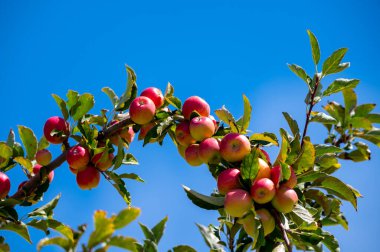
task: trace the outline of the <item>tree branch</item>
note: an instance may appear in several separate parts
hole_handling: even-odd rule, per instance
[[[292,252],[292,246],[286,232],[286,229],[281,221],[280,217],[277,211],[275,210],[273,211],[275,220],[278,226],[279,226],[287,248],[288,252]]]

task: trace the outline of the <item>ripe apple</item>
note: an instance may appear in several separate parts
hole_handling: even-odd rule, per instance
[[[244,231],[250,236],[253,237],[255,237],[257,230],[256,221],[253,214],[247,214],[249,215],[245,215],[243,218],[239,218],[238,221],[238,223],[242,224],[243,226]]]
[[[49,150],[45,149],[43,149],[38,151],[37,150],[36,156],[36,160],[38,164],[45,166],[49,164],[52,158],[52,155]]]
[[[283,185],[289,188],[294,188],[297,184],[297,177],[295,173],[293,168],[291,166],[290,168],[291,174],[289,178],[286,182],[283,183]]]
[[[277,166],[272,167],[270,171],[271,175],[270,177],[274,184],[277,189],[279,186],[279,184],[282,179],[282,169],[280,165],[275,165]]]
[[[201,141],[206,138],[212,137],[214,135],[215,129],[214,123],[212,121],[209,117],[199,116],[201,117],[194,117],[190,122],[189,128],[191,136],[197,141]]]
[[[73,167],[69,167],[69,169],[73,174],[77,174],[78,172],[78,170],[76,169],[71,168]]]
[[[217,179],[217,185],[219,193],[223,195],[227,194],[230,191],[234,189],[238,189],[242,187],[240,183],[239,176],[240,178],[240,170],[236,168],[230,168],[225,170],[220,173]]]
[[[4,173],[2,172],[0,172],[0,199],[4,199],[8,194],[10,190],[10,186],[11,186],[9,177]]]
[[[147,134],[156,124],[153,122],[146,124],[141,126],[140,131],[138,136],[138,140],[142,140],[145,139],[145,138]]]
[[[264,236],[266,236],[274,231],[275,227],[275,222],[274,218],[267,209],[263,208],[256,210],[256,213],[260,220],[264,229]]]
[[[226,213],[227,213],[233,217],[241,217],[248,211],[253,207],[251,198],[248,192],[242,189],[235,189],[228,192],[225,197],[224,206]]]
[[[269,166],[263,159],[260,158],[258,159],[259,167],[258,173],[255,179],[255,181],[256,181],[262,178],[270,178],[271,176],[271,168]]]
[[[94,166],[90,165],[88,165],[84,170],[78,171],[76,178],[77,183],[80,188],[84,190],[91,189],[97,187],[100,181],[100,173]]]
[[[215,132],[216,132],[218,128],[218,124],[214,116],[210,115],[208,117],[212,120],[214,124]]]
[[[296,192],[292,189],[285,186],[281,185],[277,191],[276,194],[272,200],[272,204],[274,208],[280,212],[284,213],[288,213],[292,211],[295,205],[298,201],[298,197]]]
[[[57,116],[53,116],[48,119],[45,124],[43,129],[45,138],[51,143],[54,144],[59,144],[65,141],[68,137],[70,133],[70,127],[68,123],[62,118]]]
[[[251,149],[250,143],[247,137],[238,133],[227,133],[229,134],[225,135],[221,141],[220,146],[220,153],[223,159],[229,162],[234,162],[241,161],[246,155],[250,153]]]
[[[121,138],[129,144],[133,141],[135,134],[135,132],[134,132],[132,127],[126,127],[122,129],[119,135]]]
[[[38,164],[36,164],[35,166],[34,164],[33,170],[33,174],[36,176],[38,176],[40,172],[40,171],[43,166],[42,166]],[[51,171],[48,176],[48,179],[50,183],[53,181],[54,175],[54,171]]]
[[[77,145],[68,150],[66,157],[67,161],[67,162],[71,168],[79,170],[85,169],[90,160],[90,155],[89,151],[85,148],[81,146]]]
[[[203,162],[200,157],[199,154],[199,144],[192,144],[188,146],[185,151],[185,158],[188,164],[189,164],[192,166],[200,166]]]
[[[143,90],[140,96],[144,96],[150,98],[154,103],[156,108],[157,108],[161,107],[164,103],[164,97],[160,89],[154,87],[150,87],[144,90]]]
[[[105,171],[111,167],[112,167],[113,163],[114,155],[113,153],[107,153],[109,154],[102,152],[96,154],[92,157],[91,161],[96,167],[102,171]]]
[[[276,191],[274,183],[269,179],[267,178],[261,178],[263,179],[256,180],[252,186],[250,191],[252,198],[256,203],[263,204],[267,203],[271,201],[275,195]]]
[[[219,151],[220,149],[219,142],[217,139],[213,138],[207,138],[202,141],[199,145],[199,153],[200,157],[204,163],[214,164],[218,164],[220,161],[220,155]]]
[[[178,151],[183,158],[185,159],[185,152],[187,148],[187,147],[182,145],[178,145],[177,147]]]
[[[199,115],[208,117],[210,114],[210,107],[208,103],[200,97],[196,96],[192,96],[188,98],[187,98],[184,103],[182,109],[182,113],[185,119],[190,120],[190,119],[192,112],[197,112]]]
[[[155,114],[156,108],[154,102],[150,99],[144,96],[140,96],[140,97],[135,98],[132,102],[129,109],[129,113],[132,120],[134,122],[140,125],[143,125],[148,123],[153,120]]]
[[[259,149],[263,154],[265,157],[267,162],[270,163],[270,158],[268,154],[265,150],[261,149]]]
[[[196,142],[191,135],[190,132],[189,126],[190,126],[188,121],[181,121],[176,127],[175,133],[176,139],[179,144],[183,146],[187,146]]]

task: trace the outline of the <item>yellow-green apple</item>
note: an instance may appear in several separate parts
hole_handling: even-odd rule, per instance
[[[164,103],[164,97],[160,89],[153,87],[149,87],[142,91],[141,95],[139,96],[144,96],[150,98],[154,103],[156,108],[157,108],[161,107]]]
[[[76,178],[77,183],[80,188],[84,190],[91,189],[97,187],[100,181],[100,173],[94,166],[90,165],[88,165],[84,170],[78,171]]]
[[[52,158],[52,155],[49,150],[45,149],[43,149],[38,151],[37,151],[36,155],[36,159],[37,163],[44,166],[49,164]]]
[[[293,168],[291,167],[289,167],[291,172],[291,174],[289,178],[286,182],[283,183],[283,185],[289,188],[294,188],[297,184],[297,177],[295,173]]]
[[[215,129],[214,123],[212,121],[209,117],[199,116],[201,117],[194,117],[190,122],[189,128],[191,136],[197,141],[201,141],[214,135]]]
[[[175,133],[176,139],[179,144],[183,146],[187,146],[196,142],[190,134],[189,123],[188,121],[181,121],[176,127]]]
[[[185,152],[187,147],[182,145],[178,145],[177,147],[178,151],[183,158],[185,159]]]
[[[250,196],[248,192],[242,189],[234,189],[230,191],[225,195],[224,207],[226,212],[227,213],[233,217],[241,217],[253,207],[252,201]]]
[[[276,165],[272,167],[270,171],[271,175],[270,177],[274,184],[276,188],[278,188],[280,183],[282,179],[282,169],[280,165]]]
[[[218,164],[220,161],[220,154],[219,152],[220,148],[219,144],[220,144],[218,140],[214,138],[205,138],[199,145],[199,153],[200,157],[204,163],[213,164]]]
[[[59,144],[65,141],[68,137],[70,133],[70,127],[68,123],[62,118],[57,116],[53,116],[48,119],[45,124],[43,130],[45,138],[51,143],[54,144]]]
[[[154,122],[152,122],[141,126],[140,131],[138,136],[138,140],[143,140],[146,136],[149,131],[156,125]]]
[[[260,220],[264,229],[264,236],[266,236],[274,231],[275,227],[275,222],[274,218],[267,209],[263,208],[256,210],[256,213]]]
[[[217,185],[219,193],[223,195],[227,194],[230,191],[234,189],[238,189],[242,187],[240,183],[239,176],[240,178],[240,173],[239,169],[235,168],[230,168],[225,170],[220,173],[217,179]]]
[[[105,171],[110,168],[113,164],[114,155],[113,153],[101,152],[96,154],[92,157],[91,161],[99,170],[104,171]]]
[[[208,103],[200,97],[198,96],[192,96],[188,98],[187,98],[184,103],[182,109],[182,113],[185,119],[190,120],[191,114],[194,112],[198,113],[199,115],[208,117],[210,114],[210,107]]]
[[[8,194],[10,190],[10,186],[11,186],[9,177],[4,173],[2,172],[0,172],[0,199],[4,199]]]
[[[241,218],[238,219],[238,223],[243,225],[243,228],[244,230],[249,236],[254,237],[255,237],[257,231],[256,221],[253,214],[251,213],[246,215]]]
[[[259,167],[258,172],[256,176],[255,181],[256,181],[262,178],[270,178],[271,176],[271,169],[270,167],[263,159],[259,158],[258,161]]]
[[[261,153],[265,156],[267,162],[270,163],[270,158],[268,154],[265,150],[261,149],[259,149]]]
[[[130,119],[131,117],[132,121],[140,125],[143,125],[149,123],[154,117],[156,109],[154,102],[151,99],[144,96],[140,96],[140,97],[135,98],[132,102],[129,109]]]
[[[35,165],[34,165],[33,169],[33,173],[35,176],[39,176],[40,175],[40,171],[43,166],[42,166],[38,164],[37,164]],[[54,171],[51,171],[48,175],[48,179],[50,183],[53,181],[54,175]]]
[[[229,134],[225,135],[221,141],[220,146],[220,153],[223,159],[229,162],[234,162],[241,161],[246,155],[250,153],[251,149],[250,143],[247,137],[238,133],[227,133]]]
[[[192,166],[200,166],[203,162],[199,155],[199,144],[192,144],[188,146],[185,151],[185,158],[188,164],[189,164]]]
[[[271,179],[265,178],[261,178],[263,179],[256,180],[252,186],[250,191],[252,199],[257,203],[262,204],[263,204],[267,203],[271,201],[275,195],[276,191],[274,184]]]
[[[295,205],[298,201],[298,197],[296,192],[292,189],[285,186],[281,185],[277,191],[274,197],[271,202],[274,208],[280,212],[284,213],[288,213],[292,211],[293,210]]]
[[[66,157],[67,162],[71,168],[79,170],[85,169],[90,160],[90,154],[88,150],[82,146],[76,145],[68,150]]]

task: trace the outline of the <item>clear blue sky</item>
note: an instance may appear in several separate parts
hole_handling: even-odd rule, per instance
[[[39,138],[46,118],[61,114],[50,94],[55,93],[64,97],[68,89],[93,93],[97,99],[93,113],[111,105],[100,89],[108,85],[120,94],[124,91],[126,76],[124,68],[125,62],[137,71],[140,90],[151,85],[164,89],[168,80],[174,85],[176,95],[183,100],[190,95],[198,95],[206,99],[214,110],[225,104],[237,117],[242,111],[241,94],[246,94],[253,103],[253,115],[250,129],[255,132],[271,131],[278,134],[278,127],[287,127],[280,112],[287,111],[303,124],[305,111],[303,102],[306,91],[306,86],[287,69],[286,63],[297,63],[312,71],[311,58],[306,29],[311,29],[319,38],[323,59],[338,47],[348,47],[347,60],[353,63],[343,76],[362,79],[358,88],[359,102],[379,102],[380,88],[378,83],[380,28],[379,4],[375,1],[229,1],[225,0],[205,1],[112,1],[108,4],[103,1],[21,1],[1,0],[0,5],[0,102],[1,111],[0,138],[5,140],[10,129],[22,124],[33,128]],[[133,197],[133,205],[143,208],[139,221],[151,226],[168,214],[169,218],[165,235],[160,245],[160,251],[165,251],[177,244],[189,244],[201,251],[207,250],[194,223],[216,223],[217,213],[196,208],[187,198],[181,188],[182,183],[204,193],[210,193],[215,185],[205,166],[195,168],[188,166],[168,140],[163,147],[153,146],[142,147],[140,142],[133,143],[131,149],[140,162],[140,166],[120,168],[139,174],[147,183],[126,182]],[[355,212],[349,204],[343,205],[351,227],[348,232],[339,227],[332,229],[340,241],[342,251],[377,251],[377,246],[380,206],[379,200],[380,152],[372,145],[372,161],[358,164],[345,163],[337,175],[361,191],[365,198],[359,200],[359,211]],[[54,216],[74,227],[80,224],[92,222],[91,216],[95,209],[103,209],[113,214],[126,206],[112,187],[103,179],[97,189],[90,191],[80,191],[66,164],[58,169],[50,190],[44,197],[49,200],[62,191],[62,198]],[[32,238],[35,244],[31,246],[11,233],[3,232],[14,251],[31,251],[43,234],[32,231]],[[24,178],[20,169],[16,168],[10,173],[13,191]],[[136,223],[122,233],[142,239],[142,234]],[[321,126],[313,125],[310,132],[315,142],[324,132]],[[272,147],[268,151],[274,156],[278,149]],[[53,246],[44,251],[56,251]],[[56,147],[53,155],[59,155]]]

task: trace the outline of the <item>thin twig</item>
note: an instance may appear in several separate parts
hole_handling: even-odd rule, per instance
[[[288,252],[292,252],[292,246],[286,232],[286,229],[281,221],[280,217],[277,211],[275,209],[274,212],[274,217],[277,224],[279,226],[282,233],[283,239],[284,237],[285,244],[287,248]]]

